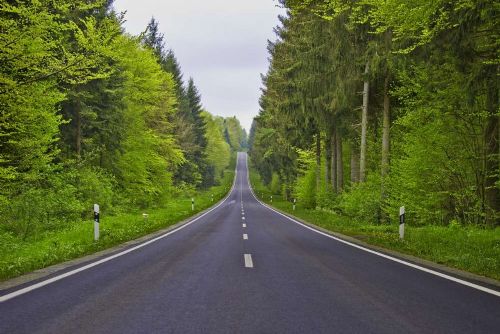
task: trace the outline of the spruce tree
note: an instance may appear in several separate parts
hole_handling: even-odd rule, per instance
[[[142,36],[142,41],[143,39],[144,44],[151,48],[154,52],[159,62],[162,66],[166,59],[164,35],[159,31],[159,23],[153,16],[148,23],[145,31]]]

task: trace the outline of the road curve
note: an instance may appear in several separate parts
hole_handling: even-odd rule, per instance
[[[332,239],[293,222],[259,203],[251,193],[247,178],[246,154],[239,153],[235,186],[220,206],[180,230],[123,254],[96,264],[66,269],[64,278],[60,273],[20,287],[0,292],[0,333],[500,333],[500,298],[493,294],[422,271]]]

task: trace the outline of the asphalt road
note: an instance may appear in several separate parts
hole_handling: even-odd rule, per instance
[[[291,221],[259,203],[251,193],[247,180],[246,155],[241,153],[238,158],[236,182],[230,194],[220,206],[194,222],[177,231],[137,249],[30,291],[32,284],[26,284],[18,296],[12,296],[19,288],[1,292],[4,301],[0,303],[0,333],[500,333],[500,298],[496,295],[425,272],[335,240]]]

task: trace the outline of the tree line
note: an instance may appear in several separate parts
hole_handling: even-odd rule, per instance
[[[140,208],[161,206],[182,193],[188,193],[218,184],[234,153],[246,146],[246,134],[237,119],[214,116],[203,109],[200,94],[192,78],[184,82],[180,66],[172,50],[168,49],[156,21],[152,19],[141,35],[135,36],[126,33],[123,27],[125,15],[114,11],[110,0],[77,1],[61,0],[3,1],[0,5],[0,201],[1,228],[25,236],[34,231],[55,228],[77,221],[88,215],[93,203],[99,203],[104,211],[111,213]]]
[[[269,43],[270,67],[264,76],[259,115],[255,119],[249,135],[250,157],[264,182],[276,193],[281,193],[288,199],[296,198],[306,207],[328,209],[372,222],[396,221],[399,206],[406,206],[407,216],[413,224],[445,224],[454,223],[498,226],[500,219],[500,104],[499,99],[500,35],[499,4],[490,0],[431,1],[427,0],[356,0],[282,0],[281,5],[287,8],[287,15],[280,17],[280,24],[275,30],[277,41]]]

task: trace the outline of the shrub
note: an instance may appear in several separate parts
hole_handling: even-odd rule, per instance
[[[273,173],[270,185],[269,186],[269,190],[270,190],[272,194],[279,195],[281,192],[281,182],[278,174],[277,173]]]
[[[366,182],[353,184],[350,191],[342,193],[340,196],[340,201],[339,206],[346,215],[365,222],[378,222],[380,213],[381,203],[381,190],[380,177],[373,175],[369,175]]]
[[[307,170],[304,175],[298,178],[296,183],[295,190],[295,195],[303,207],[311,209],[316,207],[316,173],[314,168],[310,168],[312,169]]]
[[[84,207],[77,199],[77,191],[75,187],[65,182],[66,175],[54,174],[47,178],[43,185],[26,185],[22,187],[20,193],[11,198],[9,205],[3,206],[1,214],[6,221],[6,228],[25,239],[35,232],[56,229],[61,225],[79,221],[81,213]]]
[[[84,167],[74,170],[71,178],[74,186],[77,190],[77,198],[83,207],[82,216],[91,212],[94,202],[100,205],[101,209],[108,212],[112,210],[115,198],[114,194],[115,182],[114,178],[106,173],[104,170],[98,167]]]

